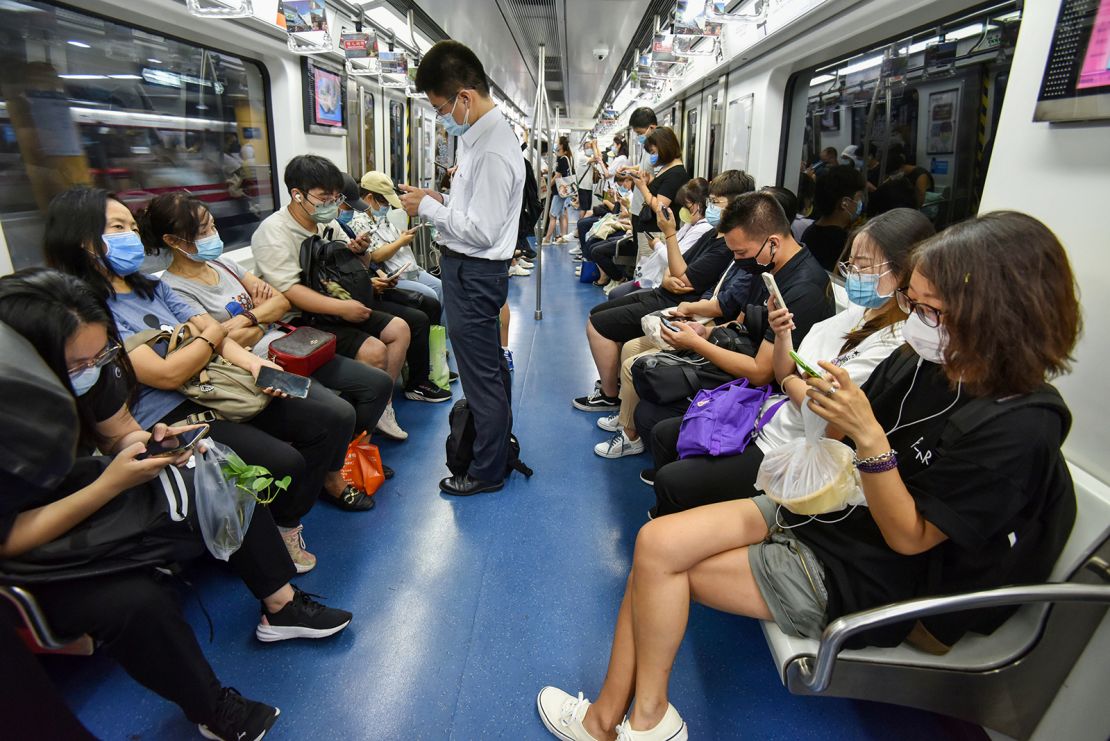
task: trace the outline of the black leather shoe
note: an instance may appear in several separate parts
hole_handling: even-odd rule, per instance
[[[382,466],[383,474],[385,481],[393,478],[395,474],[394,470],[383,463]]]
[[[487,482],[474,479],[467,474],[460,476],[454,476],[441,480],[439,486],[443,493],[456,496],[468,496],[481,493],[497,491],[503,488],[504,481],[492,482]]]
[[[354,486],[348,485],[342,493],[338,497],[330,494],[326,491],[321,494],[321,498],[327,501],[342,510],[347,511],[367,511],[374,508],[375,504],[374,498]]]

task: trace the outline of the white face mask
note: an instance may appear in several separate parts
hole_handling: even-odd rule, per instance
[[[943,325],[936,327],[929,327],[917,316],[916,312],[911,312],[903,326],[902,335],[905,342],[922,358],[927,361],[943,365],[945,361],[945,354],[949,339],[947,331]]]

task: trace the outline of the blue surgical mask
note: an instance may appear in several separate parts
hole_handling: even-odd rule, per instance
[[[618,194],[622,197],[627,197],[631,193],[631,189],[626,188],[618,186]]]
[[[722,212],[719,206],[712,202],[709,202],[706,207],[705,216],[706,221],[716,228],[720,223]]]
[[[456,137],[465,134],[469,129],[471,125],[469,122],[469,109],[465,114],[463,123],[456,122],[453,115],[455,107],[459,101],[457,95],[451,110],[448,114],[439,116],[439,122],[445,129],[448,134]]]
[[[853,219],[857,219],[861,216],[863,208],[863,202],[864,201],[860,200],[856,202],[856,206]]]
[[[390,210],[390,206],[386,205],[372,211],[375,217],[375,218],[380,220],[386,218]]]
[[[198,262],[205,262],[217,259],[222,255],[224,248],[224,244],[218,233],[217,233],[194,242],[197,252],[195,254],[185,253],[188,258]]]
[[[77,396],[81,397],[95,386],[99,378],[101,370],[101,366],[95,366],[91,368],[87,367],[75,373],[70,373],[70,381]]]
[[[649,163],[654,167],[658,165],[658,153],[650,153],[648,159]]]
[[[637,141],[639,145],[643,146],[646,140],[646,134],[642,134],[637,136]]]
[[[142,265],[145,256],[143,243],[140,238],[134,231],[129,231],[107,234],[102,237],[107,249],[103,260],[115,275],[123,277],[136,273]]]
[[[340,211],[336,219],[342,224],[347,225],[352,221],[354,214],[354,210],[348,210],[344,211]]]
[[[845,286],[849,300],[854,304],[870,309],[879,308],[891,298],[890,294],[883,296],[878,293],[878,284],[882,275],[861,274],[856,271],[846,277]]]

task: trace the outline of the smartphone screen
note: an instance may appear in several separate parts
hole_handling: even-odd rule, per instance
[[[310,378],[274,369],[268,366],[263,366],[259,372],[256,384],[259,388],[271,388],[285,393],[294,398],[303,398],[307,397],[311,382]]]
[[[661,324],[665,327],[670,331],[675,332],[679,331],[678,327],[666,318],[661,316],[660,319]]]
[[[146,452],[136,456],[137,460],[152,457],[172,456],[190,449],[201,439],[209,433],[209,425],[202,425],[201,427],[181,433],[171,438],[158,442],[152,441],[147,444]]]

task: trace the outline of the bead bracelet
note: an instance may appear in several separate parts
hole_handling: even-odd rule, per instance
[[[854,464],[860,472],[873,474],[882,473],[894,469],[898,466],[896,451],[892,449],[884,453],[871,457],[860,459],[855,459]]]

